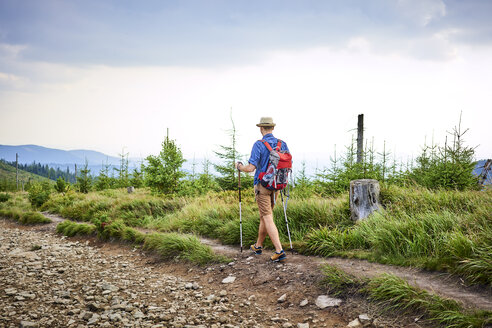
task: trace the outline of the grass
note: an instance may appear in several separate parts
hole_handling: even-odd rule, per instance
[[[446,299],[411,286],[404,280],[393,275],[386,274],[370,280],[366,288],[370,299],[377,302],[389,311],[398,310],[409,313],[423,313],[429,321],[437,323],[449,328],[459,328],[484,327],[492,322],[492,312],[488,311],[465,311],[460,304],[453,300]]]
[[[70,237],[77,235],[91,235],[95,232],[96,228],[96,226],[94,225],[82,223],[77,223],[69,220],[65,220],[57,225],[56,230],[57,233]]]
[[[170,260],[181,260],[201,265],[213,262],[230,262],[231,260],[222,256],[216,255],[209,246],[201,244],[197,237],[190,235],[184,235],[176,233],[159,233],[145,234],[132,227],[125,225],[124,220],[117,220],[110,222],[105,222],[99,228],[93,224],[79,223],[67,220],[57,225],[56,232],[71,237],[77,235],[89,235],[93,234],[97,231],[99,237],[103,239],[110,239],[119,240],[142,245],[143,249],[157,252],[163,259]]]
[[[11,198],[11,194],[10,194],[6,192],[4,193],[0,193],[0,202],[6,202]]]
[[[0,161],[0,191],[14,191],[17,189],[16,176],[16,168],[13,166]],[[47,178],[19,169],[18,172],[18,181],[19,179],[18,189],[22,189],[22,181],[25,185],[29,181],[36,181],[41,182],[46,181],[50,181],[51,184],[55,182]]]
[[[65,194],[54,194],[40,209],[45,210],[60,214],[64,217],[79,221],[85,221],[92,222],[102,216],[112,219],[123,219],[128,226],[143,226],[149,218],[157,217],[176,210],[182,207],[184,201],[181,199],[163,199],[138,190],[134,193],[128,194],[125,189],[108,191],[92,192],[86,195],[78,193],[72,191]]]
[[[38,224],[42,224],[51,223],[52,221],[48,218],[45,217],[45,216],[38,212],[28,211],[30,212],[25,212],[21,214],[19,221],[22,224],[29,225]]]
[[[322,268],[324,276],[320,283],[332,295],[345,297],[348,295],[358,294],[381,306],[385,311],[393,313],[397,311],[404,313],[415,315],[422,315],[427,321],[439,324],[446,327],[461,328],[485,327],[488,324],[492,323],[492,312],[488,311],[473,311],[465,310],[460,304],[453,300],[443,298],[411,286],[404,280],[391,274],[384,274],[380,276],[363,280],[346,273],[334,266],[327,265]]]
[[[153,233],[146,236],[144,240],[143,248],[147,250],[153,250],[164,258],[169,259],[183,260],[201,265],[212,262],[229,262],[230,260],[225,257],[216,255],[209,246],[201,244],[201,243],[197,237],[190,235],[183,235],[175,233]]]
[[[382,202],[387,209],[373,215],[367,219],[351,226],[333,228],[326,226],[311,231],[306,239],[306,252],[326,256],[353,256],[389,264],[415,266],[432,270],[442,270],[462,275],[468,282],[492,285],[492,204],[492,192],[429,191],[424,189],[409,190],[390,186],[382,194]]]
[[[327,289],[327,292],[332,295],[338,297],[346,297],[353,294],[357,293],[361,287],[364,283],[357,278],[334,266],[330,265],[326,265],[322,267],[322,270],[324,277],[321,281],[320,284]]]
[[[362,258],[388,264],[419,267],[434,270],[442,270],[463,276],[468,282],[492,285],[492,203],[492,190],[482,192],[474,191],[432,191],[422,188],[405,188],[381,185],[381,200],[384,210],[355,225],[349,218],[350,214],[347,195],[328,198],[313,196],[309,198],[294,198],[289,200],[287,213],[292,240],[296,250],[308,254]],[[174,199],[156,196],[143,188],[130,195],[124,189],[93,192],[86,195],[70,192],[65,195],[56,194],[41,208],[75,220],[89,222],[97,226],[107,225],[105,234],[125,240],[135,238],[130,227],[142,227],[164,233],[196,234],[218,239],[224,244],[239,244],[239,210],[237,192],[211,192],[203,196]],[[247,245],[256,241],[259,220],[253,192],[245,189],[242,195],[243,244]],[[282,244],[288,248],[288,239],[283,210],[280,200],[273,212]],[[264,246],[272,247],[268,237]]]
[[[48,218],[38,212],[30,211],[25,211],[21,209],[13,207],[15,208],[6,208],[0,209],[0,217],[5,217],[10,219],[16,221],[21,224],[26,225],[44,224],[53,222]]]

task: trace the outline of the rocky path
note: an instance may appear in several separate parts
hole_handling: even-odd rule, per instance
[[[414,268],[393,266],[369,262],[365,260],[334,258],[330,258],[308,257],[300,255],[293,255],[289,254],[289,262],[295,265],[299,271],[312,271],[319,270],[319,266],[323,264],[328,264],[333,265],[357,277],[373,277],[385,273],[391,273],[407,281],[412,285],[416,287],[441,296],[445,298],[453,299],[461,303],[466,307],[492,311],[492,288],[481,286],[467,286],[463,280],[455,276],[440,272],[427,271]],[[218,253],[230,256],[234,256],[238,255],[238,248],[224,245],[217,241],[205,238],[201,238],[202,243],[209,245]],[[42,213],[53,220],[52,226],[46,229],[54,229],[57,223],[66,220],[58,215],[47,213]],[[150,232],[146,230],[142,232]],[[246,249],[245,253],[249,253]]]
[[[9,221],[0,220],[0,327],[232,327],[344,327],[349,321],[335,311],[321,310],[312,304],[301,307],[294,303],[296,290],[292,288],[278,288],[290,284],[290,276],[286,274],[287,265],[273,265],[269,268],[279,278],[270,284],[254,276],[235,276],[237,266],[247,265],[253,269],[255,258],[242,257],[227,265],[200,267],[175,263],[164,263],[157,258],[126,245],[114,243],[101,243],[95,239],[67,239],[45,231],[46,227],[23,227]],[[247,281],[256,288],[245,287]],[[278,300],[281,295],[286,294],[283,300]]]
[[[329,263],[357,276],[372,276],[385,272],[391,272],[420,287],[450,298],[458,299],[468,306],[490,309],[491,300],[490,291],[467,288],[454,278],[407,268],[392,267],[363,261],[331,258],[325,259],[290,254],[285,264],[270,264],[268,254],[254,257],[248,252],[239,253],[238,249],[207,239],[201,240],[216,251],[235,259],[227,265],[214,265],[200,267],[179,263],[162,262],[158,257],[143,253],[129,245],[114,243],[103,243],[94,238],[67,239],[54,234],[54,228],[64,218],[46,213],[54,222],[46,226],[24,227],[8,221],[0,221],[0,327],[36,326],[43,327],[83,327],[87,326],[106,327],[320,327],[344,327],[360,314],[369,316],[368,325],[374,327],[426,327],[416,318],[381,315],[379,308],[358,297],[345,300],[337,306],[321,309],[320,297],[325,292],[316,284],[321,278],[320,264]]]
[[[453,299],[462,303],[465,307],[492,311],[492,288],[480,286],[467,286],[461,278],[442,272],[427,271],[409,267],[401,267],[369,262],[365,260],[338,258],[335,257],[331,258],[309,257],[301,255],[293,255],[289,253],[289,263],[293,264],[300,271],[312,271],[319,270],[320,265],[327,264],[335,266],[352,275],[362,278],[371,278],[386,273],[390,273],[408,281],[413,286],[441,296],[445,298]],[[212,247],[215,252],[225,254],[232,256],[238,252],[237,246],[236,248],[220,244],[220,242],[204,238],[201,238],[202,243],[206,244]]]

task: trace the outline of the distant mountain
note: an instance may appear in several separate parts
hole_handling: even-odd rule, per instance
[[[120,162],[120,158],[107,155],[100,152],[89,150],[63,150],[44,147],[36,145],[22,145],[16,146],[0,145],[0,158],[12,163],[16,158],[16,152],[19,156],[19,163],[25,164],[29,164],[34,162],[42,164],[46,164],[56,169],[57,168],[64,170],[68,167],[70,172],[74,172],[74,166],[77,165],[78,169],[82,168],[85,164],[86,158],[92,175],[98,175],[103,165],[108,164],[113,168],[119,168]],[[139,166],[139,159],[135,158],[129,158],[129,167],[130,171]]]
[[[67,164],[73,164],[84,165],[86,158],[89,164],[101,164],[102,162],[106,163],[106,159],[110,165],[115,165],[119,163],[119,158],[106,155],[100,152],[89,150],[71,150],[69,151],[44,147],[35,145],[22,145],[18,146],[0,145],[0,158],[9,161],[15,161],[16,153],[19,155],[19,162],[27,164],[34,162],[44,164],[50,164],[54,163],[62,165]]]

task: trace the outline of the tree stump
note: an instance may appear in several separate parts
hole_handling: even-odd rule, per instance
[[[127,188],[127,192],[129,193],[133,193],[134,191],[134,187],[132,186],[128,187]]]
[[[349,199],[350,203],[351,219],[355,221],[362,220],[366,218],[373,212],[378,210],[382,207],[379,202],[379,195],[380,189],[378,180],[368,179],[361,179],[359,180],[354,180],[350,182],[350,190]]]

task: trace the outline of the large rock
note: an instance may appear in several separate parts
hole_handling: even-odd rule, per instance
[[[379,193],[380,189],[378,180],[368,179],[361,179],[359,180],[355,180],[350,182],[349,202],[350,202],[351,219],[355,221],[362,220],[366,218],[375,211],[379,210],[381,206],[379,202]]]

